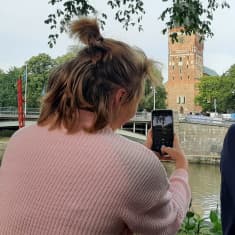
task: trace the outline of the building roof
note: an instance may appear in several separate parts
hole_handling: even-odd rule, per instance
[[[219,76],[217,72],[205,66],[203,66],[203,74],[210,76]]]

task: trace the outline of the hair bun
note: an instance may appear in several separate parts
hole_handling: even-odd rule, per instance
[[[72,22],[70,26],[71,34],[71,35],[80,39],[80,41],[87,45],[92,45],[97,43],[97,41],[99,41],[103,39],[100,33],[100,32],[97,20],[95,19],[83,18]]]

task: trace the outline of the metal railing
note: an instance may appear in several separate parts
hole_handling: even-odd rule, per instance
[[[179,115],[179,121],[182,122],[194,123],[203,124],[226,125],[230,125],[234,123],[235,123],[235,120],[229,120],[222,117],[211,117],[199,115]],[[0,117],[3,118],[17,118],[18,116],[18,111],[17,107],[11,106],[7,106],[9,107],[0,107]],[[143,111],[144,112],[137,112],[133,118],[132,117],[131,121],[147,122],[151,121],[151,112],[147,112]],[[36,118],[38,117],[40,112],[39,108],[27,108],[26,118]]]
[[[137,112],[133,118],[130,120],[135,121],[151,121],[151,113],[149,112]]]
[[[18,117],[18,111],[17,107],[11,106],[7,106],[9,107],[0,107],[0,117],[7,117],[5,118],[10,117],[8,118],[14,117]],[[30,117],[38,117],[39,115],[39,108],[27,108],[26,118],[27,116]]]
[[[177,115],[178,117],[176,121],[177,122],[184,122],[201,124],[216,125],[223,125],[228,126],[234,123],[235,123],[235,119],[232,119],[224,118],[222,115],[217,117],[213,117],[198,115],[181,115],[183,114]],[[135,116],[130,120],[132,121],[151,121],[151,113],[149,112],[137,112]]]
[[[200,124],[217,125],[223,125],[228,126],[234,123],[235,123],[235,120],[229,120],[222,117],[213,117],[198,115],[184,115],[179,116],[179,121],[182,122],[195,123]]]

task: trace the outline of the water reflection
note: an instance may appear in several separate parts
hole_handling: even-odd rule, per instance
[[[190,164],[189,167],[189,182],[191,187],[192,193],[192,209],[199,214],[204,217],[208,217],[210,209],[216,209],[220,204],[220,173],[219,166],[210,165]],[[174,165],[171,163],[164,163],[167,173],[170,174],[174,168]]]

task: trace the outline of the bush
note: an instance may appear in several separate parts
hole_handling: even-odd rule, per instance
[[[178,235],[222,235],[222,230],[221,221],[219,213],[218,208],[215,210],[210,211],[210,213],[209,218],[203,218],[199,215],[195,213],[192,211],[188,211],[181,227],[178,233]]]

